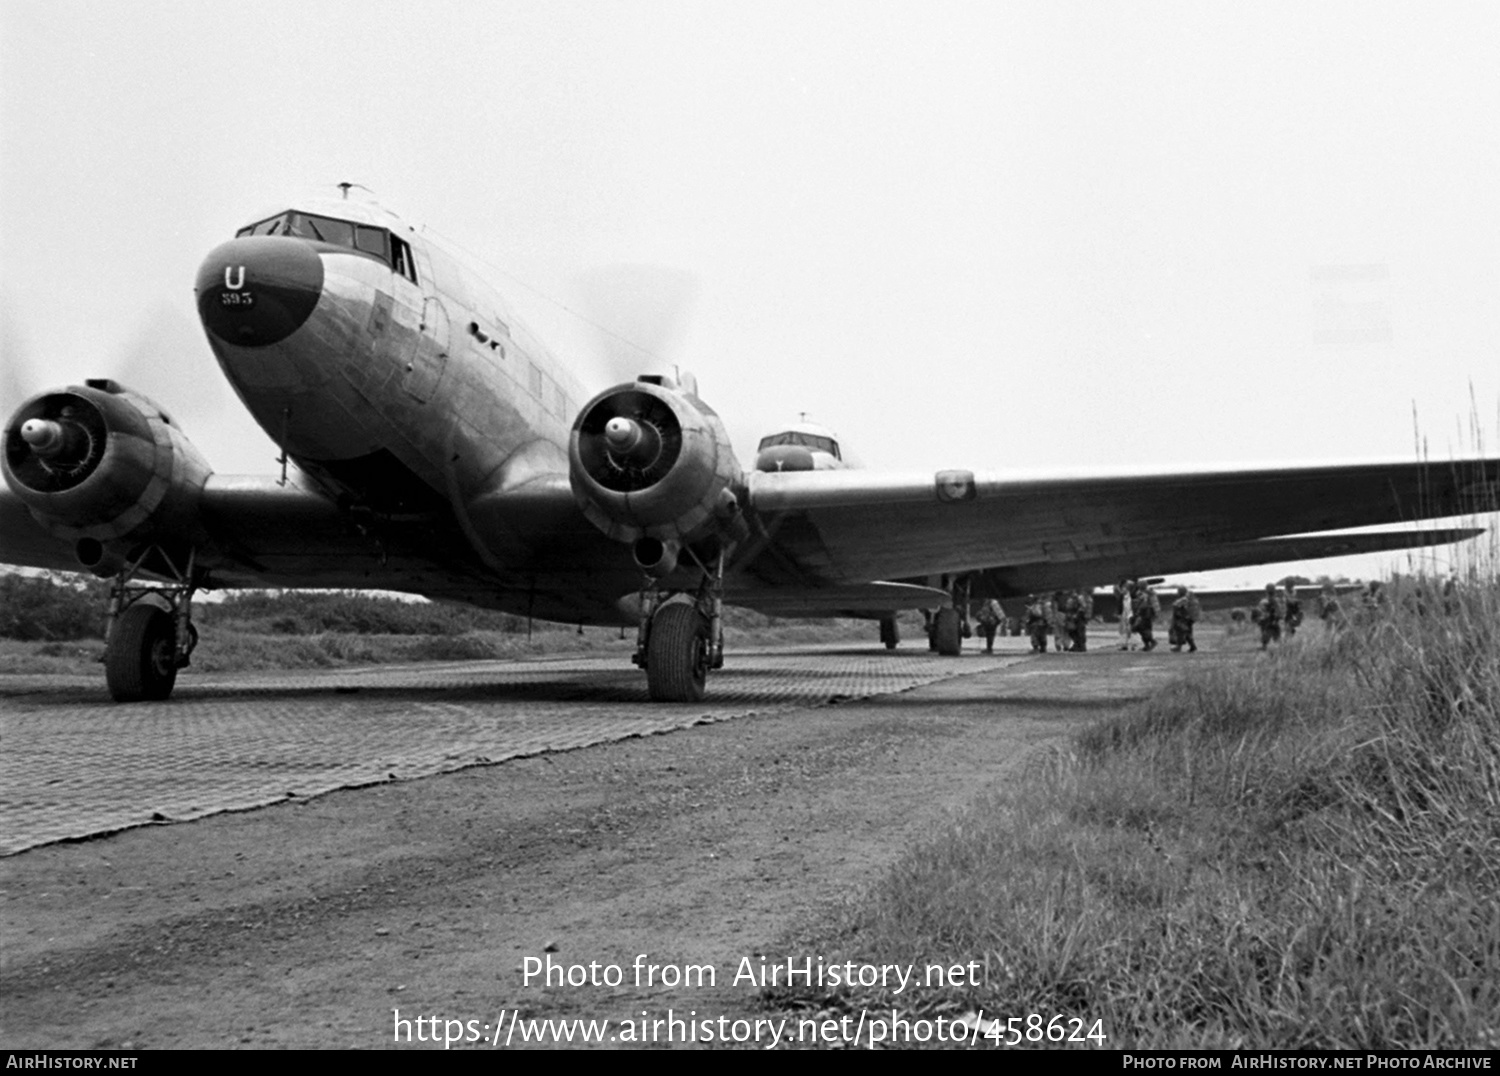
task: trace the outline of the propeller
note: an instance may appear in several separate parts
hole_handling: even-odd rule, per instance
[[[583,418],[579,433],[579,450],[585,469],[604,488],[619,492],[637,492],[654,486],[668,474],[682,451],[683,434],[681,424],[669,404],[657,396],[635,390],[625,389],[609,394],[597,402]]]
[[[47,397],[27,407],[27,416],[10,435],[6,448],[7,457],[14,475],[23,485],[38,492],[53,493],[73,488],[94,472],[104,454],[108,431],[103,415],[88,402],[69,394]]]
[[[23,340],[7,305],[0,299],[0,423],[9,417],[23,400],[46,386],[39,382],[34,372],[34,365],[31,361],[31,350]]]
[[[577,296],[575,312],[590,328],[598,361],[594,372],[604,385],[632,381],[642,373],[673,373],[673,357],[683,338],[690,313],[700,289],[696,274],[664,266],[645,264],[613,264],[588,271],[573,280],[573,289]]]
[[[126,386],[151,398],[173,415],[188,434],[202,436],[223,423],[231,413],[241,411],[204,338],[203,330],[189,311],[162,303],[151,310],[123,347],[122,352],[107,375]]]
[[[0,304],[0,424],[11,418],[22,402],[38,393],[95,378],[109,378],[158,402],[212,462],[232,473],[270,473],[277,451],[234,395],[211,354],[190,303],[176,304],[163,301],[148,309],[113,354],[37,356],[35,347],[22,334],[19,321],[6,306]]]

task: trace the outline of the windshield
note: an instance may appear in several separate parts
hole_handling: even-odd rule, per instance
[[[384,229],[322,216],[293,211],[288,211],[239,230],[235,236],[285,235],[299,237],[347,248],[371,255],[390,265],[388,234]]]
[[[788,445],[800,446],[823,452],[840,459],[837,443],[832,438],[802,432],[788,431],[765,437],[759,444],[759,451],[770,447]]]

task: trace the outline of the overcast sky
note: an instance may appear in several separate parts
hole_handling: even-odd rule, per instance
[[[20,394],[89,376],[117,376],[159,398],[222,472],[271,472],[275,449],[239,409],[212,359],[192,309],[192,277],[204,255],[243,222],[346,179],[369,187],[386,206],[470,250],[562,353],[598,344],[564,309],[596,311],[578,281],[619,263],[671,268],[682,316],[675,327],[619,326],[698,376],[704,398],[724,416],[746,463],[759,436],[808,413],[875,467],[1072,468],[1413,457],[1415,420],[1435,457],[1475,450],[1470,389],[1492,454],[1500,386],[1500,4],[1480,3],[958,3],[800,2],[172,3],[0,0],[0,403],[8,413]]]

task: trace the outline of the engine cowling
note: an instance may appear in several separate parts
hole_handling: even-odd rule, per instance
[[[586,516],[607,535],[619,541],[637,543],[637,560],[659,543],[669,550],[713,535],[730,538],[742,524],[736,490],[743,486],[743,475],[718,415],[694,394],[665,378],[643,377],[635,382],[614,387],[594,397],[582,410],[570,438],[570,476],[573,493]]]
[[[111,381],[99,380],[30,398],[11,416],[3,432],[3,471],[6,483],[50,534],[73,543],[82,566],[108,575],[131,546],[168,539],[190,543],[197,536],[197,498],[212,469],[166,413],[152,401]]]

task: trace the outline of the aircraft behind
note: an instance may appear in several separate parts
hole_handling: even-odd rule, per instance
[[[769,472],[843,469],[858,466],[856,462],[846,457],[836,434],[825,426],[804,421],[764,437],[758,443],[755,470]]]

